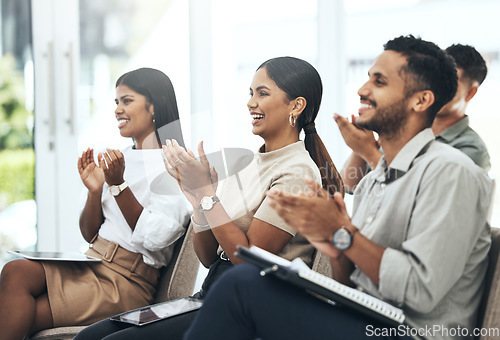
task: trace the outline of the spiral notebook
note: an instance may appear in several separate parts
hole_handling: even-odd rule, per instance
[[[249,248],[238,246],[238,251],[235,255],[248,262],[257,265],[261,270],[261,275],[272,275],[304,289],[309,293],[316,297],[338,306],[343,307],[350,308],[391,325],[396,326],[404,323],[405,316],[402,310],[368,294],[347,286],[333,279],[312,270],[302,261],[299,258],[291,262],[257,247],[253,246]]]

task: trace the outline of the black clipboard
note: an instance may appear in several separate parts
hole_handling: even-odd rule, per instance
[[[298,271],[298,272],[271,260],[274,254],[269,253],[271,257],[264,257],[252,250],[253,246],[249,249],[238,245],[235,255],[240,258],[260,268],[262,276],[271,275],[303,289],[312,295],[331,304],[341,307],[349,308],[385,323],[390,326],[398,326],[404,323],[405,316],[402,310],[370,295],[342,284],[332,279],[311,270]],[[260,254],[265,250],[259,249]],[[329,288],[333,285],[336,289]]]

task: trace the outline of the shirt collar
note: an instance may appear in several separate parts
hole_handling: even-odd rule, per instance
[[[436,139],[441,139],[445,141],[449,142],[455,139],[458,135],[462,134],[464,130],[466,130],[469,125],[469,118],[468,116],[464,116],[464,117],[446,129],[437,136],[436,135]]]
[[[388,168],[387,166],[387,162],[384,154],[381,158],[375,170],[375,177],[377,181],[383,182],[392,181],[404,175],[410,168],[415,158],[416,158],[426,150],[426,146],[435,139],[433,134],[431,128],[426,128],[413,137],[397,154]]]

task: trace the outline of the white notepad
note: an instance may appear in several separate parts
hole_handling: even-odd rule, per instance
[[[308,269],[309,270],[301,270],[297,273],[300,277],[312,282],[348,299],[362,306],[386,317],[399,323],[403,323],[405,318],[404,314],[402,310],[394,306],[368,294],[342,284],[335,280],[325,276],[312,270]]]
[[[395,326],[404,323],[405,317],[403,310],[377,298],[356,289],[352,288],[312,270],[307,266],[303,262],[299,257],[291,262],[255,246],[248,248],[238,246],[237,256],[247,261],[256,265],[262,269],[261,275],[272,275],[292,284],[302,288],[314,296],[333,304],[343,306],[354,309],[360,312]]]

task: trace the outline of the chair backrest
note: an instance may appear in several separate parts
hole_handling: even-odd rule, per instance
[[[316,250],[315,253],[313,262],[312,269],[313,270],[328,277],[332,277],[332,273],[330,264],[329,257],[319,251]]]
[[[489,261],[485,279],[484,293],[480,307],[478,323],[479,327],[487,329],[493,328],[500,329],[500,261],[498,261],[500,250],[500,228],[491,228],[491,236],[492,242],[488,257]],[[498,335],[490,334],[490,336],[481,336],[480,340],[498,339]]]
[[[171,260],[171,264],[164,268],[160,280],[155,297],[155,303],[161,302],[178,298],[192,295],[199,269],[200,263],[194,251],[193,240],[193,229],[191,224],[190,224],[182,240],[178,241],[174,249],[174,254]]]
[[[493,177],[492,182],[492,188],[491,199],[487,214],[487,220],[490,224],[491,226],[491,220],[493,211],[495,194],[496,190],[496,181]]]

